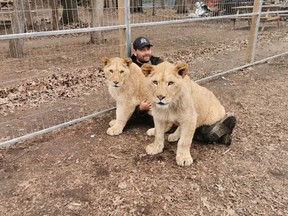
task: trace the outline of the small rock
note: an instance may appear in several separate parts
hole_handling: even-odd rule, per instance
[[[125,181],[120,183],[119,182],[118,186],[120,189],[124,189],[127,188],[127,183]]]

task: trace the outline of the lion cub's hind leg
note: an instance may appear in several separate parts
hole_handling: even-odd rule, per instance
[[[114,119],[109,122],[109,126],[111,127],[115,124],[116,120],[117,119]]]
[[[147,130],[146,134],[149,136],[155,136],[155,128],[151,128]]]
[[[155,122],[155,133],[156,131],[154,142],[150,144],[146,147],[146,153],[152,155],[157,154],[162,152],[164,147],[164,139],[165,127],[166,123],[164,122]]]
[[[179,140],[180,138],[181,130],[179,126],[178,126],[176,130],[171,134],[169,134],[168,139],[169,142],[175,142]]]
[[[108,128],[107,133],[107,134],[112,136],[121,134],[128,120],[131,116],[134,110],[136,105],[134,106],[133,104],[129,105],[125,104],[117,104],[116,115],[116,119],[114,122],[113,120],[109,122],[110,127]],[[113,124],[111,127],[110,123]]]
[[[155,136],[155,128],[151,128],[147,130],[146,134],[149,136]],[[165,133],[169,131],[173,126],[173,123],[167,123],[165,129]]]

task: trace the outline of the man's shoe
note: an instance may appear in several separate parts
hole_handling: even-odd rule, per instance
[[[219,121],[215,124],[210,132],[209,137],[214,140],[220,141],[220,137],[225,143],[225,144],[230,142],[231,144],[231,136],[223,136],[226,135],[231,135],[236,124],[236,117],[232,114],[227,114],[223,119]]]
[[[218,142],[222,144],[229,145],[231,145],[232,141],[232,134],[226,134],[224,135],[220,138]]]

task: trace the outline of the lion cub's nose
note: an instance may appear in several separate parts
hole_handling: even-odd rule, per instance
[[[112,82],[116,85],[120,83],[118,81],[114,81]]]
[[[157,96],[160,101],[164,99],[165,97],[166,96],[159,95]]]

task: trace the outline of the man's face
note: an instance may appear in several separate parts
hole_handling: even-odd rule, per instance
[[[138,61],[142,63],[146,63],[150,61],[152,51],[150,46],[145,46],[145,47],[135,50],[133,50],[133,54],[137,57]]]

